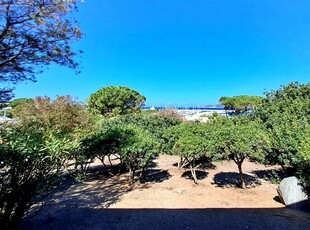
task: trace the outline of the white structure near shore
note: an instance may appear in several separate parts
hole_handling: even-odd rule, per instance
[[[0,115],[0,124],[5,123],[14,123],[18,121],[15,119],[10,118],[6,116],[7,112],[7,111],[11,109],[11,107],[6,107],[0,110],[0,114],[3,113],[1,117]]]
[[[177,112],[180,116],[184,117],[185,120],[189,121],[193,121],[197,120],[202,122],[206,122],[208,121],[208,117],[212,116],[215,112],[216,113],[219,115],[226,115],[226,114],[225,110],[220,109],[216,110],[217,109],[213,109],[211,110],[177,110]]]

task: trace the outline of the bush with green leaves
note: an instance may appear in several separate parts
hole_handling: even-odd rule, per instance
[[[299,179],[305,190],[305,191],[308,195],[309,198],[310,196],[310,125],[308,125],[305,130],[305,131],[300,147],[298,151],[298,158],[299,156],[301,160],[297,170],[297,175]]]
[[[256,118],[261,120],[267,128],[272,141],[272,147],[266,156],[267,163],[282,165],[284,169],[293,169],[307,193],[310,194],[310,169],[309,150],[310,136],[309,132],[310,118],[310,83],[302,84],[295,82],[282,87],[278,90],[266,92],[266,97],[262,102],[260,107],[256,110],[254,114]]]
[[[135,181],[134,177],[136,170],[141,170],[139,179],[141,179],[144,171],[148,166],[151,160],[159,154],[162,147],[159,136],[160,132],[159,123],[161,126],[165,123],[158,122],[157,118],[161,119],[166,119],[154,115],[135,115],[131,115],[121,116],[102,120],[98,131],[92,133],[86,138],[82,142],[86,153],[98,158],[104,163],[104,160],[112,155],[114,155],[118,157],[120,161],[120,169],[124,166],[129,170],[130,178],[128,183],[132,183]],[[151,129],[153,133],[149,131]]]
[[[303,141],[306,126],[310,124],[310,83],[306,84],[290,83],[289,85],[283,86],[278,90],[265,93],[266,97],[262,102],[260,107],[255,111],[255,116],[262,121],[268,130],[272,139],[272,147],[267,157],[268,162],[274,164],[279,164],[285,166],[297,168],[299,167],[301,158],[297,154],[299,150],[302,139]]]
[[[69,134],[74,132],[80,129],[83,129],[90,125],[92,117],[90,115],[87,111],[85,106],[80,102],[76,99],[68,95],[64,96],[57,96],[56,100],[48,97],[37,97],[33,99],[29,100],[23,101],[19,103],[13,108],[13,112],[14,116],[18,119],[19,123],[23,125],[24,129],[30,128],[31,129],[35,127],[39,130],[50,130]]]
[[[196,167],[195,163],[199,158],[204,157],[211,159],[211,150],[212,130],[212,126],[208,124],[203,124],[195,122],[185,122],[177,126],[172,127],[165,132],[164,137],[167,142],[167,149],[171,149],[170,153],[178,155],[180,158],[178,165],[179,168],[186,165],[189,165],[192,177],[195,183],[197,183],[197,180],[195,167]]]
[[[121,160],[126,166],[129,171],[129,184],[134,183],[135,179],[135,172],[141,168],[141,171],[139,176],[139,180],[143,179],[143,174],[149,165],[152,159],[158,156],[160,148],[159,144],[156,140],[151,133],[136,126],[132,125],[128,125],[121,128],[121,142],[119,152]]]
[[[84,137],[82,141],[83,149],[83,154],[87,159],[92,158],[97,158],[105,165],[106,157],[110,162],[110,166],[112,166],[111,157],[112,155],[119,156],[119,152],[120,146],[122,139],[120,127],[115,123],[104,123],[108,126],[101,130],[96,130],[90,133]]]
[[[1,133],[0,156],[0,225],[4,228],[14,228],[22,217],[24,212],[28,209],[33,197],[41,194],[49,187],[52,178],[58,174],[64,166],[66,161],[70,159],[74,154],[80,150],[80,144],[77,140],[71,139],[56,132],[41,132],[35,129],[28,129],[25,133],[25,130],[19,126],[7,127],[1,126]]]
[[[240,187],[245,189],[246,183],[242,169],[242,164],[246,158],[255,161],[263,162],[266,153],[270,147],[270,140],[268,135],[262,124],[258,121],[253,121],[250,117],[246,116],[237,116],[218,123],[213,124],[214,128],[213,137],[213,143],[212,147],[213,151],[213,158],[223,160],[227,159],[232,160],[237,164],[240,176]]]
[[[177,125],[181,123],[180,119],[158,114],[127,114],[129,115],[120,116],[110,119],[104,119],[101,121],[100,128],[101,132],[108,129],[112,126],[116,126],[114,125],[120,126],[133,125],[145,130],[152,134],[152,135],[160,144],[161,148],[160,152],[165,153],[169,151],[169,147],[166,146],[166,142],[163,136],[164,132],[169,128]]]

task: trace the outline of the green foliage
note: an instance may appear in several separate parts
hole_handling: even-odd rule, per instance
[[[177,119],[157,114],[144,114],[141,113],[137,114],[129,114],[112,118],[103,118],[100,123],[98,130],[91,133],[83,139],[84,153],[89,157],[98,157],[104,164],[104,159],[113,155],[120,157],[121,165],[119,166],[125,165],[130,172],[130,183],[134,183],[134,177],[135,173],[138,169],[142,169],[142,173],[140,173],[140,180],[143,174],[143,171],[147,166],[152,158],[165,150],[166,150],[165,142],[163,139],[163,134],[165,130],[180,123],[181,121]]]
[[[299,149],[301,141],[303,140],[306,126],[310,124],[310,83],[302,85],[295,83],[291,83],[286,86],[282,86],[282,88],[278,90],[269,92],[266,93],[266,97],[259,108],[255,113],[255,116],[263,122],[268,130],[272,139],[272,148],[267,157],[269,163],[276,163],[287,166],[292,166],[297,168],[300,163],[300,158],[297,153]]]
[[[143,170],[140,174],[139,179],[143,176],[143,172],[148,166],[150,162],[154,157],[158,156],[159,148],[159,144],[150,133],[136,126],[129,125],[121,128],[121,138],[122,140],[120,146],[120,153],[121,160],[126,166],[129,170],[130,177],[129,178],[129,182],[130,184],[134,182],[134,178],[136,170],[141,169]]]
[[[21,107],[22,108],[24,105],[25,107],[28,103],[32,103],[33,101],[33,99],[29,98],[17,98],[19,99],[15,99],[9,103],[9,105],[11,108],[11,109],[7,111],[7,116],[10,117],[16,117],[15,113],[16,114],[18,114]]]
[[[33,99],[31,98],[19,98],[12,100],[9,104],[10,108],[11,106],[12,108],[13,109],[18,106],[28,103],[32,103],[33,101]]]
[[[299,166],[298,164],[297,175],[298,177],[308,195],[309,198],[310,196],[310,125],[308,125],[305,131],[304,136],[301,142],[300,148],[298,152],[298,157],[302,158],[301,159]]]
[[[130,184],[134,182],[135,173],[138,169],[142,169],[139,179],[141,179],[144,171],[152,159],[160,153],[160,143],[154,135],[146,129],[140,126],[134,125],[135,114],[124,118],[120,117],[112,119],[109,119],[102,121],[101,128],[87,137],[83,142],[84,147],[91,156],[97,157],[104,163],[105,157],[109,157],[112,155],[117,155],[120,159],[120,168],[123,164],[128,169],[130,174],[129,181]],[[129,120],[132,122],[127,122]]]
[[[219,102],[223,105],[225,110],[234,110],[235,114],[239,114],[247,111],[248,109],[248,107],[254,108],[258,106],[261,102],[262,101],[262,97],[257,96],[239,95],[241,96],[225,97],[221,97],[219,100]]]
[[[226,119],[225,123],[215,124],[213,125],[216,127],[213,133],[214,137],[214,147],[213,151],[215,155],[214,154],[214,158],[221,159],[231,159],[237,164],[240,175],[241,181],[240,185],[243,189],[245,186],[245,181],[243,175],[242,168],[242,164],[245,158],[249,158],[250,160],[263,162],[265,154],[269,149],[270,141],[268,136],[263,126],[257,121],[252,121],[249,117],[245,116],[238,116],[230,119]]]
[[[144,105],[146,98],[138,93],[138,92],[129,88],[120,86],[118,87],[111,86],[109,87],[104,87],[99,90],[91,95],[87,100],[88,107],[91,112],[95,114],[100,114],[105,116],[112,117],[118,115],[122,115],[130,113],[139,112],[142,105]]]
[[[28,209],[32,198],[37,195],[39,195],[47,189],[51,178],[59,173],[64,166],[66,161],[70,159],[75,153],[79,151],[80,143],[76,140],[71,139],[58,133],[52,132],[41,132],[35,129],[29,129],[25,132],[23,128],[17,125],[10,127],[1,127],[0,163],[0,214],[0,223],[3,228],[14,228],[18,222],[22,217],[24,212]]]
[[[48,97],[37,97],[32,100],[27,100],[27,102],[18,103],[12,110],[12,112],[19,121],[22,126],[26,129],[29,127],[33,128],[35,127],[39,130],[51,130],[59,132],[64,132],[68,133],[87,127],[91,122],[91,117],[88,113],[84,105],[79,102],[71,97],[72,96],[59,96],[54,100]]]
[[[202,157],[207,157],[211,159],[211,151],[210,151],[212,143],[212,126],[208,124],[203,124],[195,122],[185,122],[177,126],[172,127],[164,133],[164,137],[167,143],[167,149],[170,149],[170,153],[175,154],[180,156],[179,167],[189,164],[193,179],[196,184],[197,180],[195,169],[195,161]]]
[[[0,189],[2,195],[0,199],[1,219],[3,226],[10,227],[17,223],[27,209],[32,198],[41,194],[50,184],[51,178],[53,178],[66,167],[67,160],[75,160],[77,169],[79,164],[82,169],[86,158],[82,153],[82,147],[80,141],[91,128],[91,118],[82,104],[74,100],[69,96],[60,96],[53,100],[47,97],[38,97],[32,100],[20,100],[15,103],[13,110],[18,119],[18,123],[11,126],[2,126],[1,135],[0,158],[0,174],[1,172]]]
[[[82,144],[84,148],[84,152],[83,153],[86,157],[87,158],[92,158],[96,157],[102,161],[103,165],[106,157],[109,159],[111,155],[118,155],[120,151],[119,151],[122,139],[120,127],[121,128],[117,123],[113,122],[106,122],[105,124],[106,126],[100,130],[97,130],[86,135],[82,141]]]
[[[123,126],[129,125],[133,125],[145,130],[152,134],[155,139],[160,143],[161,147],[161,152],[165,152],[169,151],[169,147],[166,146],[166,141],[163,136],[165,130],[169,128],[177,125],[181,123],[179,119],[163,115],[155,114],[129,114],[127,115],[121,116],[111,119],[103,119],[101,123],[101,130],[106,130],[110,127],[114,125]]]
[[[157,110],[153,110],[147,109],[149,110],[141,110],[141,113],[145,115],[154,114],[158,112]]]
[[[1,55],[0,64],[0,81],[3,83],[16,83],[27,80],[34,81],[38,73],[42,72],[42,67],[53,63],[75,69],[79,64],[73,59],[76,54],[71,48],[71,42],[79,39],[83,36],[76,24],[76,20],[68,15],[77,9],[77,0],[63,1],[58,1],[46,0],[47,1],[34,0],[30,1],[24,0],[15,1],[3,0],[0,3],[0,51]],[[0,98],[2,99],[4,94],[6,101],[13,95],[8,94],[12,89],[0,89]]]

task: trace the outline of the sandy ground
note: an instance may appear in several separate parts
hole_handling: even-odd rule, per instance
[[[60,190],[47,199],[42,207],[38,204],[24,219],[20,229],[310,229],[310,214],[286,208],[277,201],[276,185],[262,179],[265,173],[274,168],[248,162],[244,162],[243,167],[248,182],[247,189],[236,188],[235,184],[239,177],[236,165],[232,162],[219,163],[200,169],[198,173],[199,183],[195,185],[189,177],[189,173],[184,169],[177,169],[176,164],[178,160],[177,156],[162,155],[155,161],[153,166],[147,171],[145,182],[131,187],[127,185],[127,174],[111,177],[98,176],[82,183],[68,184],[62,186]]]

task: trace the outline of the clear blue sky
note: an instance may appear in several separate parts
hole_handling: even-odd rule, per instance
[[[17,97],[30,97],[46,95],[52,97],[69,94],[83,101],[92,93],[105,86],[126,86],[138,91],[147,97],[147,105],[195,105],[216,104],[221,96],[229,96],[245,94],[252,95],[263,95],[264,90],[278,89],[282,85],[294,81],[305,83],[310,81],[310,0],[262,0],[258,1],[242,0],[158,0],[154,1],[144,0],[85,0],[80,6],[79,11],[76,15],[85,37],[73,46],[84,51],[80,75],[75,75],[74,71],[63,67],[52,66],[39,76],[37,83],[17,84],[15,93]]]

